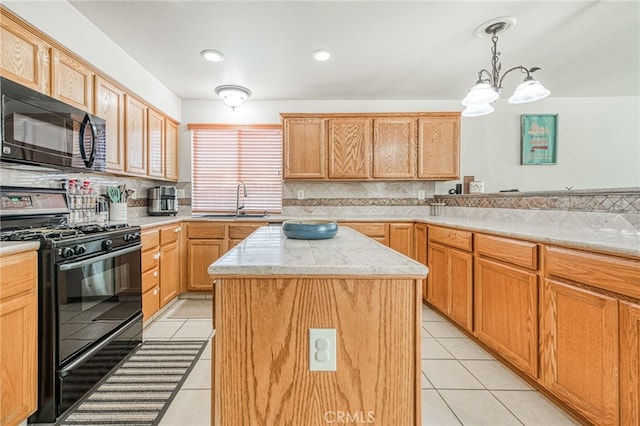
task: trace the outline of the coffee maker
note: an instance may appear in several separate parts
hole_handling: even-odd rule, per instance
[[[159,186],[148,189],[148,214],[152,216],[175,215],[178,213],[178,201],[177,188],[174,186]]]

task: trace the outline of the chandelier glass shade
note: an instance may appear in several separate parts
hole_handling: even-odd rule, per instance
[[[501,53],[497,49],[498,33],[508,28],[507,23],[498,21],[493,23],[485,28],[485,33],[492,35],[492,48],[491,71],[483,68],[478,74],[478,80],[467,93],[461,104],[466,107],[461,116],[472,117],[485,115],[495,111],[490,104],[498,99],[502,90],[502,81],[507,74],[517,70],[526,75],[523,82],[519,84],[508,102],[514,104],[532,102],[546,97],[551,93],[541,83],[533,78],[531,74],[541,68],[535,67],[528,69],[520,65],[507,70],[504,74],[500,75],[502,67],[499,57]]]
[[[225,104],[234,110],[238,107],[251,96],[252,92],[248,89],[242,86],[232,85],[222,85],[215,88],[215,93],[222,99]]]

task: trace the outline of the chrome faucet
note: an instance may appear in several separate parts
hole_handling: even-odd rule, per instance
[[[247,196],[247,191],[246,186],[244,182],[240,182],[237,184],[236,193],[236,211],[235,213],[237,217],[240,213],[240,210],[244,208],[244,200]],[[241,205],[240,203],[240,190],[241,186],[243,189],[243,200]]]

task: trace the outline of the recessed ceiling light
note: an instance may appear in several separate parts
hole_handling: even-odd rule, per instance
[[[201,56],[208,61],[215,62],[220,62],[224,60],[224,55],[220,52],[216,50],[209,49],[205,49],[200,52]]]
[[[316,49],[318,50],[314,50],[311,54],[312,58],[316,60],[317,61],[326,61],[330,59],[331,57],[331,52],[325,49]]]

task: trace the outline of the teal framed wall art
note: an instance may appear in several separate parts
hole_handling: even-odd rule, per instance
[[[558,114],[523,114],[521,117],[521,165],[536,165],[557,164],[557,145],[558,123]]]

